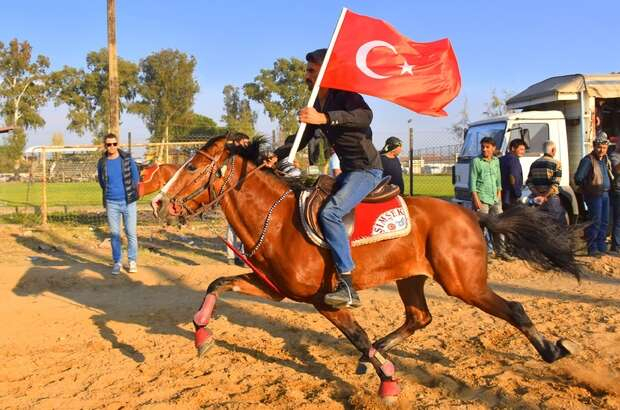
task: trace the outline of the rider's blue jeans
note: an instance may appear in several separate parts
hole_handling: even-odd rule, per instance
[[[355,268],[351,255],[349,240],[343,221],[345,215],[352,211],[354,207],[362,201],[366,195],[374,189],[382,179],[383,172],[379,169],[345,171],[336,178],[337,191],[328,201],[320,213],[320,222],[324,237],[330,248],[336,269],[339,273],[350,272]]]
[[[120,263],[122,255],[121,244],[121,219],[123,219],[128,245],[128,261],[137,261],[137,251],[138,247],[137,236],[137,207],[136,202],[127,205],[125,200],[118,201],[112,200],[106,200],[106,207],[107,217],[111,235],[111,243],[114,263]]]

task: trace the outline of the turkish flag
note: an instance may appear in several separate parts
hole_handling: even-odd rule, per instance
[[[443,108],[459,94],[461,83],[458,65],[453,49],[448,39],[427,43],[416,43],[403,36],[387,23],[381,20],[353,13],[347,10],[338,34],[321,83],[321,87],[332,88],[357,92],[378,97],[395,103],[419,113],[435,116],[447,116]]]

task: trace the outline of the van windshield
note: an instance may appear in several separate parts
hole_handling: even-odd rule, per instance
[[[490,123],[473,126],[468,129],[465,138],[461,154],[461,157],[467,157],[471,158],[480,155],[480,141],[486,137],[490,137],[495,140],[497,148],[501,149],[506,127],[506,121],[501,122]]]

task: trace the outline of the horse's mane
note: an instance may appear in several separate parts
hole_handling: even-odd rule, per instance
[[[227,134],[211,138],[206,143],[200,150],[206,149],[213,145],[217,141],[226,140],[226,148],[232,155],[236,155],[248,160],[258,167],[263,162],[270,150],[264,149],[268,146],[267,139],[264,135],[258,135],[251,139],[250,144],[246,147],[234,145],[235,140],[246,135],[234,132],[228,132]],[[263,168],[262,171],[267,173],[278,179],[297,193],[305,189],[309,188],[310,184],[303,177],[295,178],[285,177],[280,175],[270,168]]]

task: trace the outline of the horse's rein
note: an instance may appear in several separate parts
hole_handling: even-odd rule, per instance
[[[233,158],[231,169],[228,176],[224,182],[217,197],[209,203],[203,204],[191,215],[192,217],[197,215],[201,212],[211,210],[208,208],[214,208],[218,205],[220,200],[229,192],[237,187],[246,179],[254,173],[266,166],[264,163],[258,166],[239,179],[236,184],[231,186],[224,190],[230,179],[234,170],[234,160]]]
[[[215,194],[215,190],[213,184],[215,178],[215,174],[214,170],[217,163],[222,154],[221,153],[214,157],[200,150],[196,153],[204,156],[212,162],[194,179],[194,182],[200,178],[208,172],[209,176],[207,184],[189,194],[185,197],[179,200],[181,206],[188,215],[183,215],[187,219],[216,207],[221,199],[229,192],[237,187],[246,179],[259,170],[265,167],[265,162],[238,179],[237,183],[225,189],[233,175],[234,171],[235,155],[230,156],[226,161],[231,166],[218,195],[211,201],[207,203],[200,203],[200,206],[195,211],[191,211],[185,204],[190,200],[201,194],[208,189],[211,194]],[[227,165],[225,162],[220,169]]]

